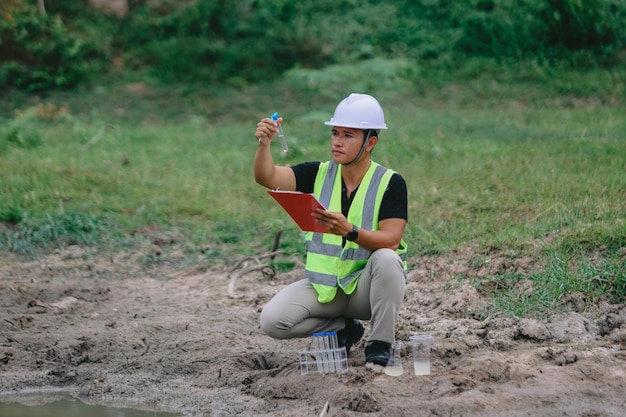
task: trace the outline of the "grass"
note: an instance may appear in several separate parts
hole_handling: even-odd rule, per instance
[[[330,116],[337,102],[351,91],[366,91],[376,95],[384,106],[390,130],[383,133],[373,159],[400,172],[408,182],[410,223],[406,234],[411,256],[442,254],[464,247],[513,249],[540,258],[545,267],[544,273],[531,278],[546,291],[532,300],[535,307],[556,303],[576,288],[597,297],[597,288],[615,298],[624,297],[624,277],[614,272],[623,267],[623,251],[626,246],[626,123],[624,116],[624,70],[556,73],[530,66],[497,71],[480,61],[458,72],[439,74],[427,69],[411,70],[402,61],[381,66],[375,62],[351,68],[335,67],[320,71],[293,70],[278,84],[253,86],[243,91],[206,91],[200,86],[155,86],[149,82],[139,91],[114,83],[74,92],[60,92],[42,98],[14,95],[10,107],[5,100],[0,118],[0,249],[31,257],[71,244],[110,246],[139,245],[160,235],[177,236],[166,241],[183,246],[190,255],[200,254],[217,264],[232,265],[240,255],[270,250],[276,231],[284,230],[280,245],[287,255],[304,256],[300,231],[252,179],[252,162],[255,150],[254,130],[257,120],[278,110],[285,119],[284,128],[291,151],[284,156],[275,143],[274,157],[279,164],[328,159],[328,128],[321,123]],[[532,310],[528,301],[503,296],[496,307],[514,314]],[[576,271],[570,267],[573,252],[590,257]],[[602,285],[590,289],[588,274],[614,286]],[[562,293],[548,291],[551,282],[562,283]],[[492,277],[513,283],[518,276]],[[566,286],[573,273],[577,282]],[[373,64],[383,69],[368,72]]]
[[[569,309],[583,310],[600,300],[621,305],[626,297],[626,259],[613,255],[588,257],[580,253],[570,254],[560,251],[548,251],[545,255],[545,266],[543,271],[525,276],[521,274],[509,272],[489,278],[486,282],[495,282],[497,290],[492,295],[490,303],[484,305],[483,317],[505,313],[509,315],[520,316],[531,315],[535,316],[546,315]],[[478,287],[485,287],[485,282],[477,282]]]

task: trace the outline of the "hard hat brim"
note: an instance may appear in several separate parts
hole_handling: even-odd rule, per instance
[[[354,123],[341,123],[340,121],[336,122],[331,119],[331,120],[324,122],[325,125],[349,128],[364,129],[384,130],[388,129],[386,124],[382,126],[376,125],[371,125],[366,122],[359,123],[358,125]]]

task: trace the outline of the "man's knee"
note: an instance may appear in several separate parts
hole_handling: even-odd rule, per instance
[[[288,334],[286,325],[281,325],[280,320],[273,315],[270,311],[264,309],[261,313],[259,321],[260,321],[260,328],[264,333],[273,338],[280,339],[286,339]]]
[[[394,250],[386,248],[375,250],[370,257],[370,261],[379,266],[387,268],[397,268],[404,269],[402,261],[400,257]]]

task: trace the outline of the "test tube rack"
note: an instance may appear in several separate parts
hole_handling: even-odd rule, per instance
[[[312,350],[303,350],[299,352],[301,375],[320,373],[342,373],[348,370],[347,352],[345,347],[338,348],[336,332],[328,332],[324,333],[315,333],[313,336]]]

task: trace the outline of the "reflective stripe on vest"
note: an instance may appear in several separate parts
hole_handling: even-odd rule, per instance
[[[341,247],[343,240],[342,236],[308,232],[306,236],[307,242],[307,258],[305,272],[318,294],[318,300],[323,303],[331,301],[336,294],[338,285],[346,294],[352,293],[356,287],[358,277],[371,255],[371,251],[363,248],[353,242],[345,241],[345,247]],[[376,163],[372,162],[361,183],[357,190],[348,214],[348,220],[360,228],[367,230],[378,230],[378,215],[383,196],[388,186],[390,179],[394,172]],[[342,187],[341,176],[341,167],[332,161],[320,164],[314,187],[314,193],[323,205],[332,211],[341,212]],[[406,269],[406,244],[402,241],[397,252],[401,257]]]

